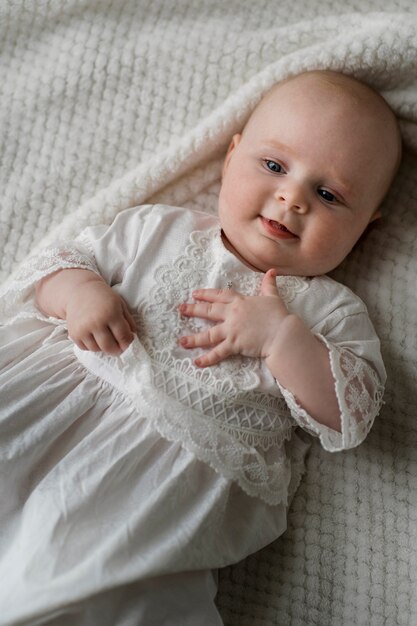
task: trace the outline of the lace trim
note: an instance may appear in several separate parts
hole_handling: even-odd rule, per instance
[[[354,447],[360,444],[368,434],[377,415],[383,403],[384,387],[372,366],[362,359],[357,357],[346,348],[338,348],[328,342],[323,336],[318,335],[329,350],[330,363],[335,385],[335,389],[340,410],[342,429],[341,433],[316,422],[300,405],[290,391],[280,387],[292,415],[301,427],[312,434],[319,436],[323,447],[327,450],[333,452]]]
[[[287,305],[294,300],[297,295],[303,292],[309,288],[310,284],[310,279],[302,277],[296,276],[278,276],[277,279],[277,285],[279,294]]]
[[[236,437],[239,429],[220,426],[219,421],[203,414],[193,406],[171,395],[167,396],[166,390],[159,380],[160,372],[158,367],[154,371],[154,365],[139,340],[135,339],[129,348],[119,358],[90,352],[82,351],[75,347],[74,351],[81,363],[94,374],[103,379],[129,399],[141,417],[151,420],[153,427],[167,440],[177,442],[199,459],[227,478],[235,481],[248,495],[260,498],[272,505],[287,501],[291,472],[291,467],[285,453],[284,444],[277,442],[266,451],[262,447],[262,433],[241,429],[241,438]],[[258,434],[261,442],[260,450],[256,446]],[[197,409],[205,399],[201,397],[197,403]]]
[[[358,359],[347,349],[338,350],[334,346],[330,353],[330,360],[333,374],[337,382],[336,387],[342,416],[343,428],[343,439],[344,447],[351,447],[357,445],[364,440],[371,428],[375,418],[379,412],[383,403],[384,387],[381,383],[374,368],[368,363],[362,359]]]
[[[293,426],[287,415],[288,411],[283,398],[257,391],[243,391],[238,389],[233,380],[218,380],[209,369],[197,370],[190,359],[176,359],[166,352],[151,355],[154,387],[167,396],[201,414],[208,423],[208,429],[215,422],[217,427],[233,435],[235,439],[266,451],[273,446],[280,445],[291,437]]]
[[[43,320],[51,319],[42,314],[36,306],[34,298],[34,289],[37,282],[46,276],[60,269],[73,268],[88,269],[98,274],[98,270],[87,250],[82,246],[77,246],[73,242],[67,244],[48,246],[40,254],[30,257],[23,263],[15,274],[12,280],[5,284],[0,291],[0,322],[9,323],[17,319],[32,317]]]

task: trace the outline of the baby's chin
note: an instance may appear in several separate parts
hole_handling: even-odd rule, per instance
[[[260,269],[256,270],[264,272],[264,273],[270,269],[275,269],[277,276],[297,276],[301,277],[310,278],[329,274],[338,267],[339,267],[340,263],[336,264],[328,265],[325,266],[321,265],[311,267],[299,266],[295,265],[291,266],[281,267],[272,265],[268,267],[264,266],[266,269]]]
[[[293,259],[294,262],[279,264],[276,258],[269,262],[267,258],[259,254],[250,255],[240,252],[233,244],[222,229],[221,235],[224,246],[237,258],[250,269],[259,273],[264,273],[273,268],[276,272],[277,276],[289,276],[312,277],[327,274],[337,268],[344,259],[333,258],[323,262],[323,259],[309,259],[301,258],[298,264],[296,258]]]

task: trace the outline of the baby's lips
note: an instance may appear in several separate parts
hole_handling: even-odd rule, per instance
[[[273,225],[277,224],[278,225],[277,228],[279,230],[283,230],[281,231],[286,232],[296,237],[297,235],[292,231],[284,224],[280,222],[274,220],[270,220],[270,223],[271,221]]]
[[[276,220],[266,217],[262,216],[264,227],[269,233],[278,237],[293,238],[298,238],[298,236],[285,225],[281,223]]]

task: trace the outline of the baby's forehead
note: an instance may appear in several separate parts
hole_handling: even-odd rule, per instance
[[[363,126],[365,120],[371,116],[372,126],[376,117],[372,107],[367,103],[363,104],[354,91],[354,87],[347,83],[347,87],[313,74],[304,74],[297,77],[286,80],[275,85],[270,91],[265,94],[248,119],[242,132],[256,140],[267,134],[278,135],[290,133],[295,127],[308,136],[316,129],[327,133],[335,130],[345,128],[349,137],[353,128]]]
[[[262,122],[264,115],[269,112],[279,114],[283,111],[289,112],[294,115],[300,113],[308,115],[313,108],[318,106],[321,113],[338,112],[339,123],[353,124],[356,118],[362,127],[366,120],[375,130],[376,134],[384,138],[384,144],[390,145],[397,165],[401,157],[401,137],[398,121],[388,104],[382,96],[370,86],[351,76],[337,72],[325,70],[313,70],[286,79],[274,85],[261,99],[250,116],[243,130],[251,126],[253,122]]]

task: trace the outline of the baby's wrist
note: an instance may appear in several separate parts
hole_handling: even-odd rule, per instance
[[[293,341],[297,341],[301,321],[299,317],[293,313],[287,312],[286,314],[282,314],[274,332],[269,338],[265,347],[265,361],[269,369],[274,368],[276,362],[282,360],[286,351]]]

